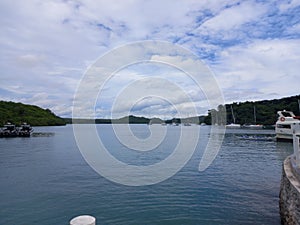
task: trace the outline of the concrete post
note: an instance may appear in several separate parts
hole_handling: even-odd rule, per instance
[[[96,219],[94,217],[87,215],[81,215],[83,216],[79,216],[74,218],[70,221],[70,225],[96,225]]]
[[[297,137],[294,133],[294,138],[293,142],[294,148],[294,153],[296,157],[296,166],[300,168],[300,154],[299,141],[299,137]]]
[[[300,167],[300,149],[299,145],[300,129],[300,125],[295,123],[292,125],[293,135],[293,145],[294,153],[296,160],[296,165],[299,169]]]

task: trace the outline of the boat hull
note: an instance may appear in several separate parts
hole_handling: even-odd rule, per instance
[[[300,125],[300,120],[296,117],[294,113],[290,111],[279,111],[277,112],[278,116],[278,119],[275,125],[276,140],[278,141],[291,142],[293,141],[293,133],[292,126],[295,125]]]
[[[25,123],[20,127],[16,127],[15,125],[9,123],[4,126],[5,127],[0,129],[0,138],[4,138],[21,137],[30,137],[33,130],[31,126]]]
[[[293,142],[293,137],[291,136],[286,135],[284,136],[280,135],[276,135],[276,141],[281,142]]]

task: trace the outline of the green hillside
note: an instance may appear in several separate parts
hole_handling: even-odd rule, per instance
[[[96,120],[90,119],[73,119],[72,121],[72,118],[64,118],[65,122],[69,124],[73,123],[78,124],[95,124],[93,123],[100,124],[112,124],[110,123],[119,124],[148,124],[150,120],[150,119],[143,117],[139,117],[131,115],[130,116],[126,116],[118,119],[94,119]],[[158,121],[157,123],[161,123],[163,121],[157,118],[156,118],[154,119]]]
[[[19,125],[24,122],[25,122],[33,126],[51,126],[64,125],[66,124],[64,120],[56,115],[48,109],[43,109],[37,106],[24,104],[20,103],[8,102],[4,101],[0,101],[0,124],[1,126],[8,122],[10,122]]]
[[[298,101],[300,99],[300,95],[289,97],[279,99],[267,100],[252,102],[251,101],[228,104],[225,105],[226,109],[227,120],[227,124],[233,123],[233,118],[231,108],[232,107],[235,119],[236,119],[235,123],[242,124],[255,124],[254,117],[254,109],[256,116],[256,124],[269,125],[273,125],[277,120],[277,111],[285,110],[292,111],[297,115],[300,115]],[[209,111],[209,115],[205,119],[206,124],[211,124],[211,113],[217,113],[225,108],[219,106],[219,109],[213,109]]]

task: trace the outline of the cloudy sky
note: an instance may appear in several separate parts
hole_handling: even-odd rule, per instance
[[[73,101],[77,88],[86,72],[99,58],[114,49],[137,41],[156,40],[169,42],[193,52],[207,66],[214,75],[223,94],[226,103],[277,98],[299,94],[300,76],[300,0],[265,1],[259,0],[240,1],[234,0],[187,0],[183,1],[165,0],[126,0],[122,1],[92,0],[79,1],[65,0],[33,0],[23,1],[1,0],[0,5],[0,50],[0,99],[38,105],[45,108],[49,108],[58,115],[67,117],[71,116]],[[198,114],[205,114],[209,106],[205,98],[207,94],[194,85],[190,78],[174,67],[155,63],[141,63],[122,68],[115,73],[100,93],[95,107],[96,117],[110,117],[114,101],[124,88],[136,81],[154,76],[165,79],[181,87],[196,105]],[[174,91],[173,105],[166,99],[150,96],[133,103],[124,97],[122,104],[131,106],[131,112],[138,115],[167,117],[176,116],[176,108],[184,111],[186,115],[190,115],[190,107],[179,92]],[[148,88],[154,92],[166,88],[163,82],[147,80]],[[144,86],[135,85],[136,95],[142,94]],[[127,111],[118,106],[118,116],[125,115]],[[152,55],[150,59],[163,56]],[[88,110],[82,106],[82,110]]]

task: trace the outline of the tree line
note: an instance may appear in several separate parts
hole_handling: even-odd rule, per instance
[[[0,101],[0,125],[2,126],[8,122],[18,125],[19,125],[25,122],[33,126],[52,126],[65,125],[66,123],[63,118],[61,118],[57,116],[49,109],[43,109],[39,107],[34,105],[30,105],[19,103],[3,101]]]
[[[225,104],[225,106],[218,106],[218,108],[209,110],[208,115],[204,121],[207,124],[228,124],[232,123],[245,124],[251,124],[274,125],[277,120],[277,111],[287,110],[288,111],[293,111],[296,115],[300,115],[299,108],[298,100],[300,100],[300,94],[295,96],[279,99],[258,101],[252,102],[253,101],[239,102],[235,102],[231,104]],[[225,117],[221,116],[226,113]],[[224,118],[226,118],[225,122]]]

